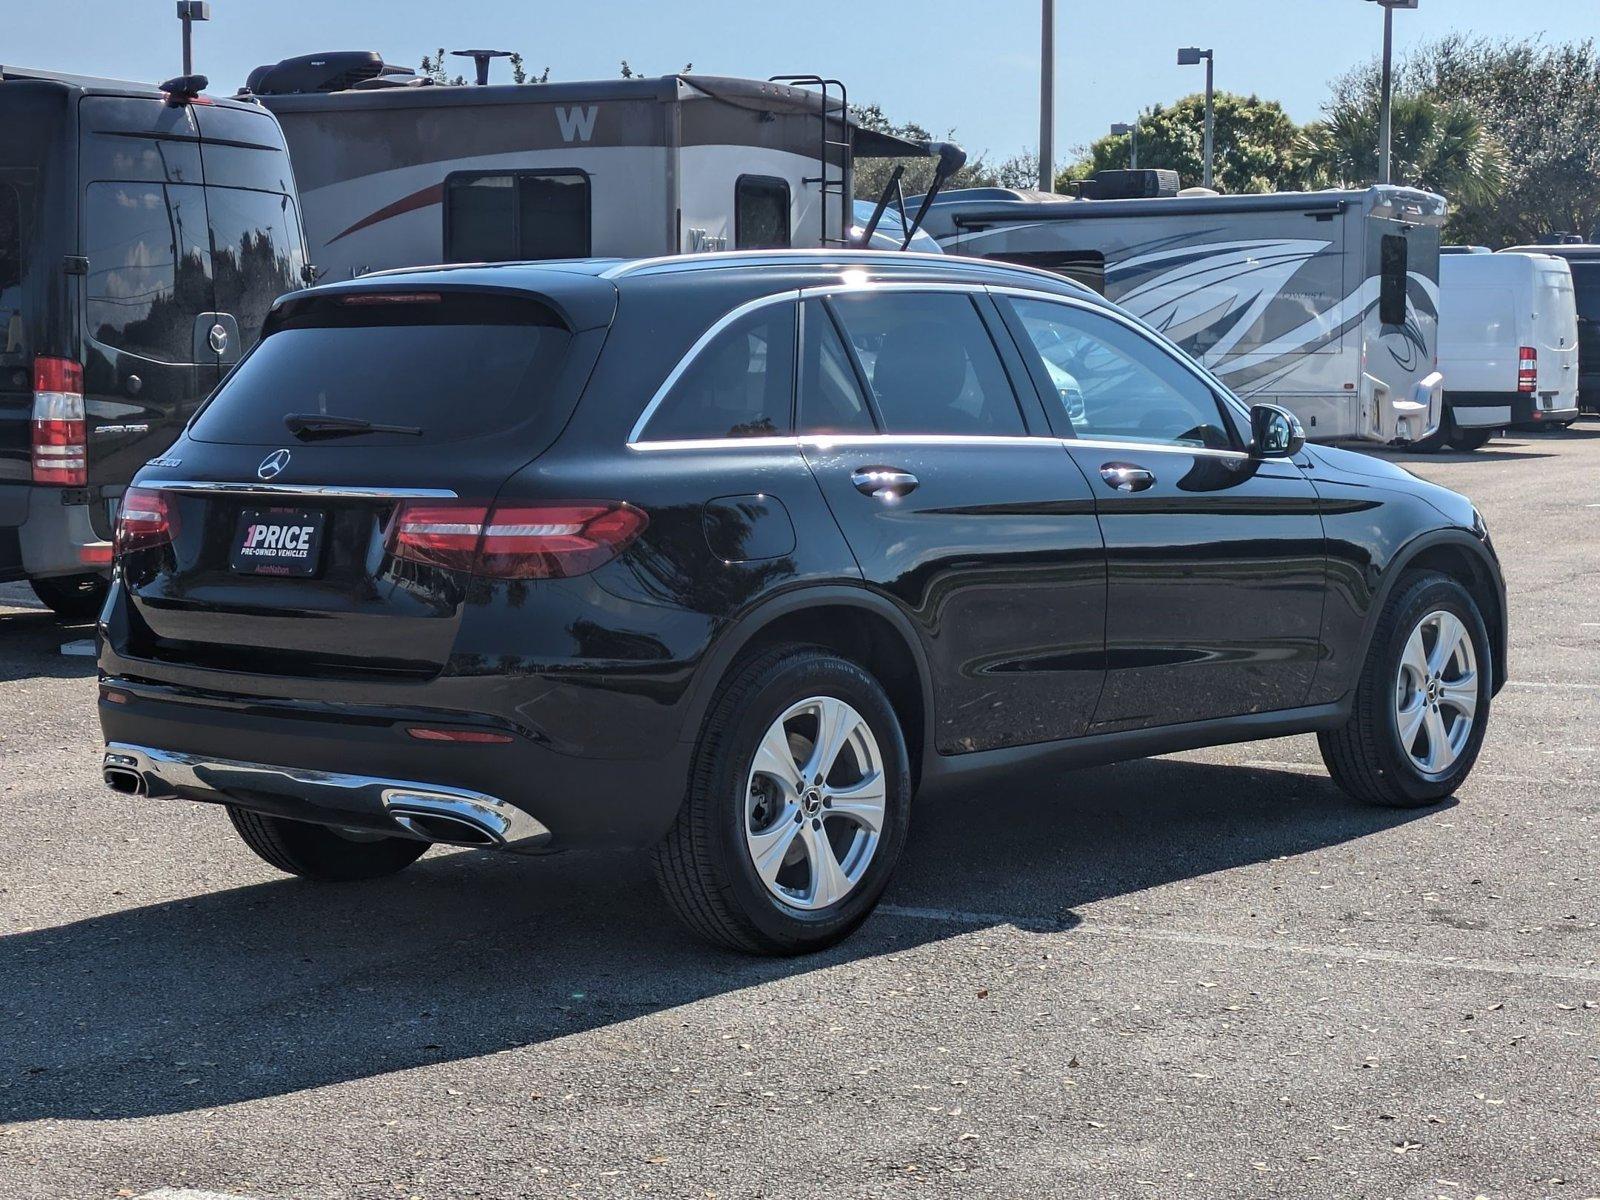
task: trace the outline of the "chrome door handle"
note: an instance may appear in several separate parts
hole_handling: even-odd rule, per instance
[[[896,499],[916,489],[920,481],[912,474],[903,470],[881,467],[859,468],[852,473],[851,482],[858,491],[880,500]]]
[[[1120,492],[1129,493],[1146,490],[1156,483],[1155,476],[1149,470],[1132,464],[1114,462],[1105,464],[1100,469],[1101,476],[1108,486]]]

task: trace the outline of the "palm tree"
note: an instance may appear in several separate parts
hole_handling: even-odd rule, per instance
[[[1443,194],[1458,208],[1490,203],[1499,192],[1504,178],[1504,155],[1475,112],[1459,102],[1441,103],[1425,95],[1413,94],[1394,97],[1392,121],[1392,180]],[[1308,186],[1365,186],[1378,177],[1379,106],[1375,98],[1337,104],[1330,109],[1325,119],[1305,127]]]

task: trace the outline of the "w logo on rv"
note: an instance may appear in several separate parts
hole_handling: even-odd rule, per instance
[[[586,106],[581,108],[572,107],[555,109],[555,113],[563,141],[570,143],[576,141],[591,142],[598,114],[598,106]]]

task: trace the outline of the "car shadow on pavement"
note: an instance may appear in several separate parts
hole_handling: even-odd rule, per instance
[[[987,922],[1070,931],[1084,905],[1181,880],[1354,841],[1429,815],[1357,806],[1321,775],[1160,758],[1022,781],[929,800],[916,811],[911,842],[881,912],[838,948],[807,958],[763,961],[708,949],[681,932],[653,891],[647,855],[572,854],[531,861],[487,853],[434,853],[391,881],[323,887],[285,879],[126,910],[0,939],[0,1120],[115,1119],[200,1110],[433,1064],[474,1059],[971,932]]]
[[[0,646],[4,647],[3,659],[0,663],[0,681],[28,678],[93,678],[97,672],[95,655],[62,654],[61,647],[70,643],[95,641],[95,622],[75,623],[60,622],[50,611],[13,610],[0,613]]]

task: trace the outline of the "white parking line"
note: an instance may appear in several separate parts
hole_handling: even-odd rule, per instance
[[[1055,921],[1060,931],[1075,936],[1119,938],[1172,943],[1213,949],[1242,950],[1361,964],[1375,962],[1421,969],[1439,969],[1593,983],[1600,983],[1600,969],[1457,957],[1417,955],[1375,948],[1309,945],[1269,939],[1257,939],[1166,930],[1147,929],[1089,922],[1071,927]],[[910,919],[979,926],[1007,925],[1036,929],[1042,922],[1029,917],[887,904],[879,906],[879,913]]]

